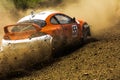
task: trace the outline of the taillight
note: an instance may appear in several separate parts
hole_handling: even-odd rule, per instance
[[[4,36],[5,41],[6,40],[10,40],[10,39],[8,36]]]

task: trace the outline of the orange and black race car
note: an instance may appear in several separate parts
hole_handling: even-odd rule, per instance
[[[81,20],[78,20],[74,18],[72,18],[65,14],[59,12],[51,11],[45,11],[36,14],[32,13],[31,15],[26,16],[21,19],[15,24],[12,25],[8,25],[4,27],[4,34],[5,32],[2,42],[2,47],[1,49],[3,50],[7,48],[11,49],[15,49],[19,48],[22,50],[26,48],[30,48],[28,49],[32,51],[36,51],[38,50],[41,52],[48,52],[55,51],[63,47],[65,48],[65,46],[70,46],[81,41],[83,41],[87,39],[87,37],[91,35],[90,33],[90,29],[89,25],[85,22]]]

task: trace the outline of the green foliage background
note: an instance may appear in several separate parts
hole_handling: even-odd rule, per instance
[[[26,9],[30,8],[43,7],[48,7],[52,6],[52,7],[56,6],[61,3],[62,3],[63,0],[13,0],[14,3],[16,8],[19,9]]]

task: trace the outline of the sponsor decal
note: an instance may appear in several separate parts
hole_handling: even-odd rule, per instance
[[[72,25],[72,37],[77,37],[78,33],[78,26],[76,25]]]

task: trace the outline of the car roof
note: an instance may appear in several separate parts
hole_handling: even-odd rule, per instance
[[[47,17],[52,14],[57,13],[59,12],[53,11],[44,11],[36,14],[32,14],[24,17],[19,20],[18,23],[21,22],[28,20],[33,20],[35,19],[38,20],[36,19],[41,20],[46,20]]]

